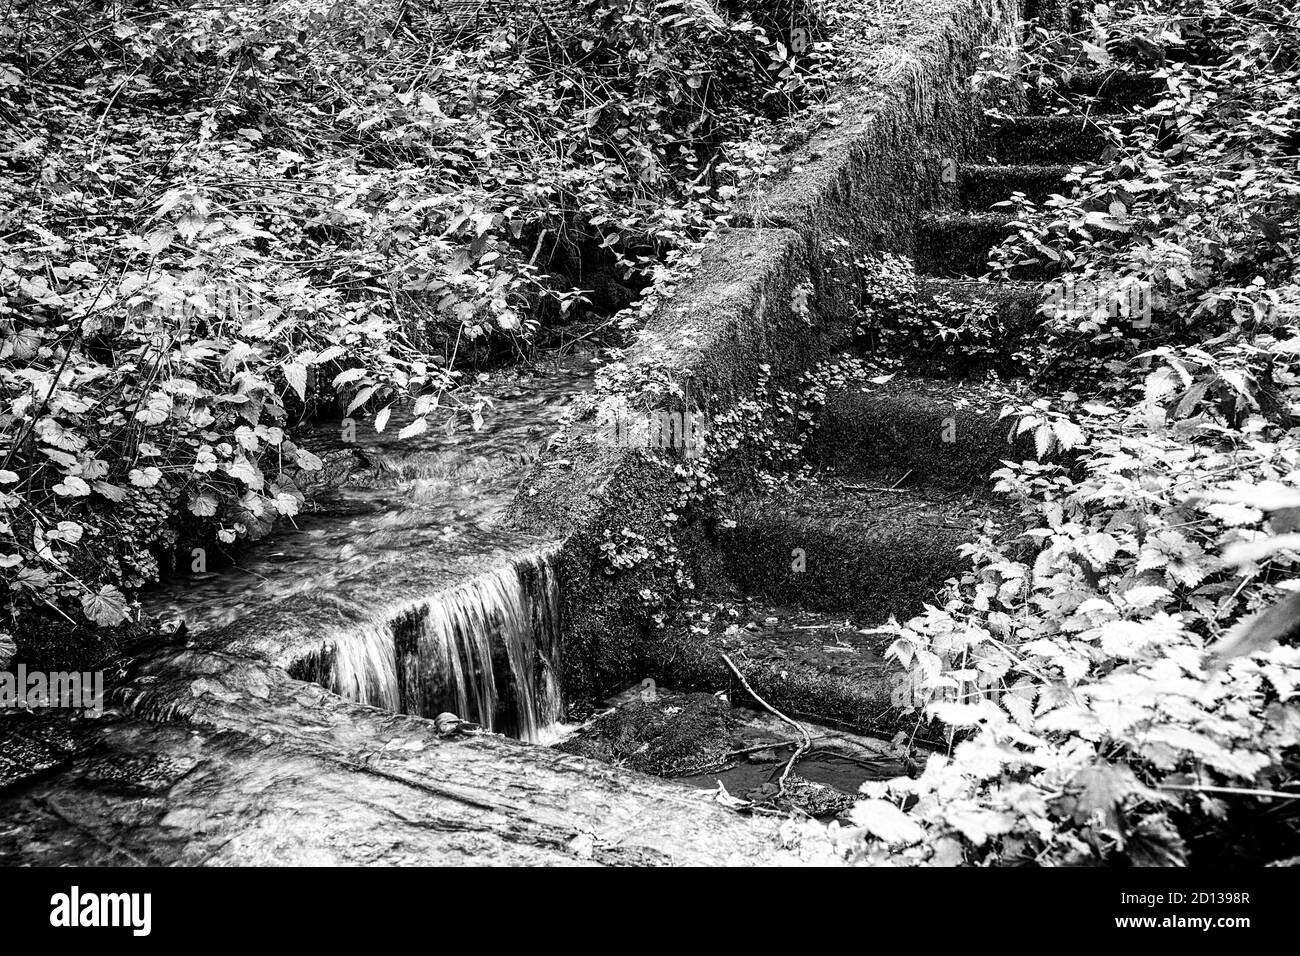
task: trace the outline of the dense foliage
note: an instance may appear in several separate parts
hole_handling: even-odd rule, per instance
[[[993,57],[978,79],[990,93],[1032,95],[1074,112],[1092,105],[1066,99],[1060,81],[1081,69],[1152,72],[1165,89],[1157,104],[1126,118],[1097,117],[1111,143],[1105,163],[1073,173],[1073,192],[1038,205],[1016,201],[1017,230],[998,253],[1003,264],[1051,258],[1106,295],[1051,299],[1045,326],[1031,346],[1040,388],[1059,397],[1009,411],[1012,429],[1036,434],[1041,458],[999,471],[998,488],[1022,507],[1030,556],[985,539],[969,546],[972,566],[942,604],[897,627],[891,654],[910,669],[903,705],[950,727],[950,750],[932,758],[919,778],[867,785],[846,844],[859,859],[907,863],[1174,864],[1213,858],[1252,861],[1299,859],[1300,821],[1294,800],[1300,766],[1300,647],[1296,647],[1300,497],[1300,436],[1292,425],[1300,394],[1300,337],[1294,327],[1300,230],[1300,15],[1291,5],[1261,0],[1224,4],[1171,0],[1140,0],[1096,7],[1080,31],[1066,35],[1043,32],[1013,60]]]
[[[294,440],[294,426],[313,414],[369,414],[382,431],[395,404],[414,403],[413,435],[436,405],[474,407],[456,388],[467,365],[525,353],[541,338],[617,325],[645,311],[763,160],[763,146],[741,136],[796,107],[821,82],[812,49],[798,71],[786,44],[744,17],[723,18],[707,3],[573,1],[571,17],[459,22],[435,5],[397,0],[197,3],[4,0],[0,18],[0,412],[0,569],[8,627],[33,608],[111,626],[131,616],[130,591],[156,576],[177,542],[224,548],[302,509],[320,459]]]

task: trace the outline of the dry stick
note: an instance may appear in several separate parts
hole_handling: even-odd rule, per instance
[[[786,780],[794,765],[805,752],[811,748],[812,739],[802,724],[785,715],[769,704],[752,689],[745,677],[726,653],[720,652],[721,657],[737,677],[746,691],[760,704],[768,711],[795,728],[803,738],[803,743],[798,746],[787,764],[779,780],[779,786],[778,795],[785,792]]]
[[[1291,799],[1293,800],[1300,799],[1300,793],[1289,793],[1257,789],[1203,785],[1159,784],[1158,788],[1163,790],[1178,791],[1201,792],[1230,795],[1251,796],[1263,798]]]
[[[910,469],[890,487],[876,487],[861,485],[856,485],[841,483],[841,487],[846,490],[874,492],[898,492],[908,490],[900,487],[903,482],[911,475],[914,469]]]

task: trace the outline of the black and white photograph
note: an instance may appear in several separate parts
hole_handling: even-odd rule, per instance
[[[0,877],[39,895],[14,918],[45,930],[103,930],[102,938],[160,937],[169,886],[282,887],[271,868],[303,868],[339,896],[394,868],[602,867],[857,870],[817,885],[865,895],[915,877],[913,897],[974,891],[1014,869],[1030,902],[1095,874],[1071,919],[1111,940],[1145,928],[1233,934],[1266,925],[1267,892],[1300,865],[1300,8],[1275,0],[0,0]],[[897,917],[934,919],[915,897]]]

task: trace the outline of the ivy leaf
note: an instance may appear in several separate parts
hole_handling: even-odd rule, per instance
[[[81,597],[81,606],[87,618],[101,626],[114,626],[123,622],[127,617],[127,601],[122,592],[112,585],[104,585],[94,594],[86,594]]]

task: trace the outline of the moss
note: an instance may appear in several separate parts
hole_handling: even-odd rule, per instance
[[[596,718],[578,735],[558,745],[561,751],[619,765],[660,776],[672,776],[722,762],[730,752],[738,723],[729,706],[708,693],[662,695],[653,700],[636,700]]]
[[[1033,201],[1041,203],[1053,194],[1069,194],[1070,188],[1062,181],[1071,168],[1066,165],[1014,165],[1004,166],[972,165],[958,169],[950,202],[973,212],[988,212],[996,204],[1009,199],[1013,193],[1020,192]]]
[[[984,486],[1003,459],[1020,460],[1034,455],[1032,438],[1022,438],[1013,444],[1008,442],[1009,422],[999,417],[1004,403],[1014,402],[1014,397],[976,384],[897,378],[881,386],[832,393],[821,417],[814,451],[816,463],[841,475],[876,476],[876,484],[890,485],[909,476],[935,487],[961,489]]]
[[[1105,145],[1105,138],[1100,127],[1083,116],[1041,116],[1018,116],[1011,119],[991,121],[985,139],[990,153],[1000,162],[1025,165],[1070,163],[1085,160],[1092,161],[1100,157]]]
[[[17,652],[10,668],[22,663],[30,670],[55,671],[84,671],[96,669],[127,648],[160,637],[157,622],[149,620],[139,623],[127,623],[111,628],[102,628],[86,623],[71,624],[64,618],[42,613],[24,614],[20,632],[16,634]]]

